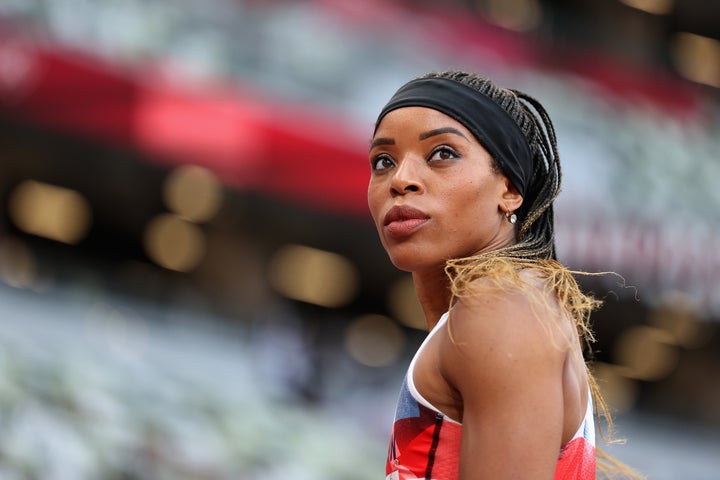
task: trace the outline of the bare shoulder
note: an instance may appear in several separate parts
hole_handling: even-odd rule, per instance
[[[443,370],[449,382],[459,389],[467,376],[482,377],[487,381],[492,381],[492,376],[499,375],[505,380],[518,380],[543,368],[560,371],[567,349],[562,347],[573,338],[572,324],[564,318],[552,292],[545,289],[543,281],[533,272],[521,272],[522,285],[498,286],[482,279],[477,281],[472,295],[459,298],[451,310],[446,340],[443,344]]]

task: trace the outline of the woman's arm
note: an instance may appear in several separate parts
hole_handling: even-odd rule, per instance
[[[563,428],[563,366],[566,354],[551,337],[557,335],[557,320],[551,310],[539,305],[532,306],[530,300],[520,291],[497,291],[459,300],[453,309],[449,325],[452,338],[446,338],[441,355],[442,371],[448,382],[459,392],[463,402],[462,418],[463,430],[460,459],[460,480],[552,479],[558,458]]]

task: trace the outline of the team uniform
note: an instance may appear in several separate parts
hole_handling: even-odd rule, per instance
[[[446,416],[420,395],[413,382],[413,373],[416,359],[427,342],[437,330],[446,324],[448,315],[446,312],[430,333],[418,350],[410,364],[401,389],[392,430],[386,467],[386,480],[456,480],[458,476],[462,424]],[[573,438],[561,449],[556,468],[554,480],[595,480],[595,433],[592,400],[588,394],[588,405],[584,419]],[[520,442],[523,435],[518,434]]]

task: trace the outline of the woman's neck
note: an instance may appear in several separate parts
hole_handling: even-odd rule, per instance
[[[440,269],[426,272],[413,272],[413,280],[417,296],[422,309],[429,329],[433,328],[440,318],[448,309],[451,298],[450,283],[444,269]]]

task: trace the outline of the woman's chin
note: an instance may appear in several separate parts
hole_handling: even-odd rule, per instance
[[[402,257],[394,256],[390,255],[389,258],[392,264],[398,269],[402,271],[410,272],[414,271],[416,266],[416,262],[414,262],[410,259]]]
[[[444,268],[445,261],[433,262],[424,261],[418,257],[417,253],[404,255],[389,255],[391,263],[399,270],[407,272],[418,272],[430,269],[434,267]]]

